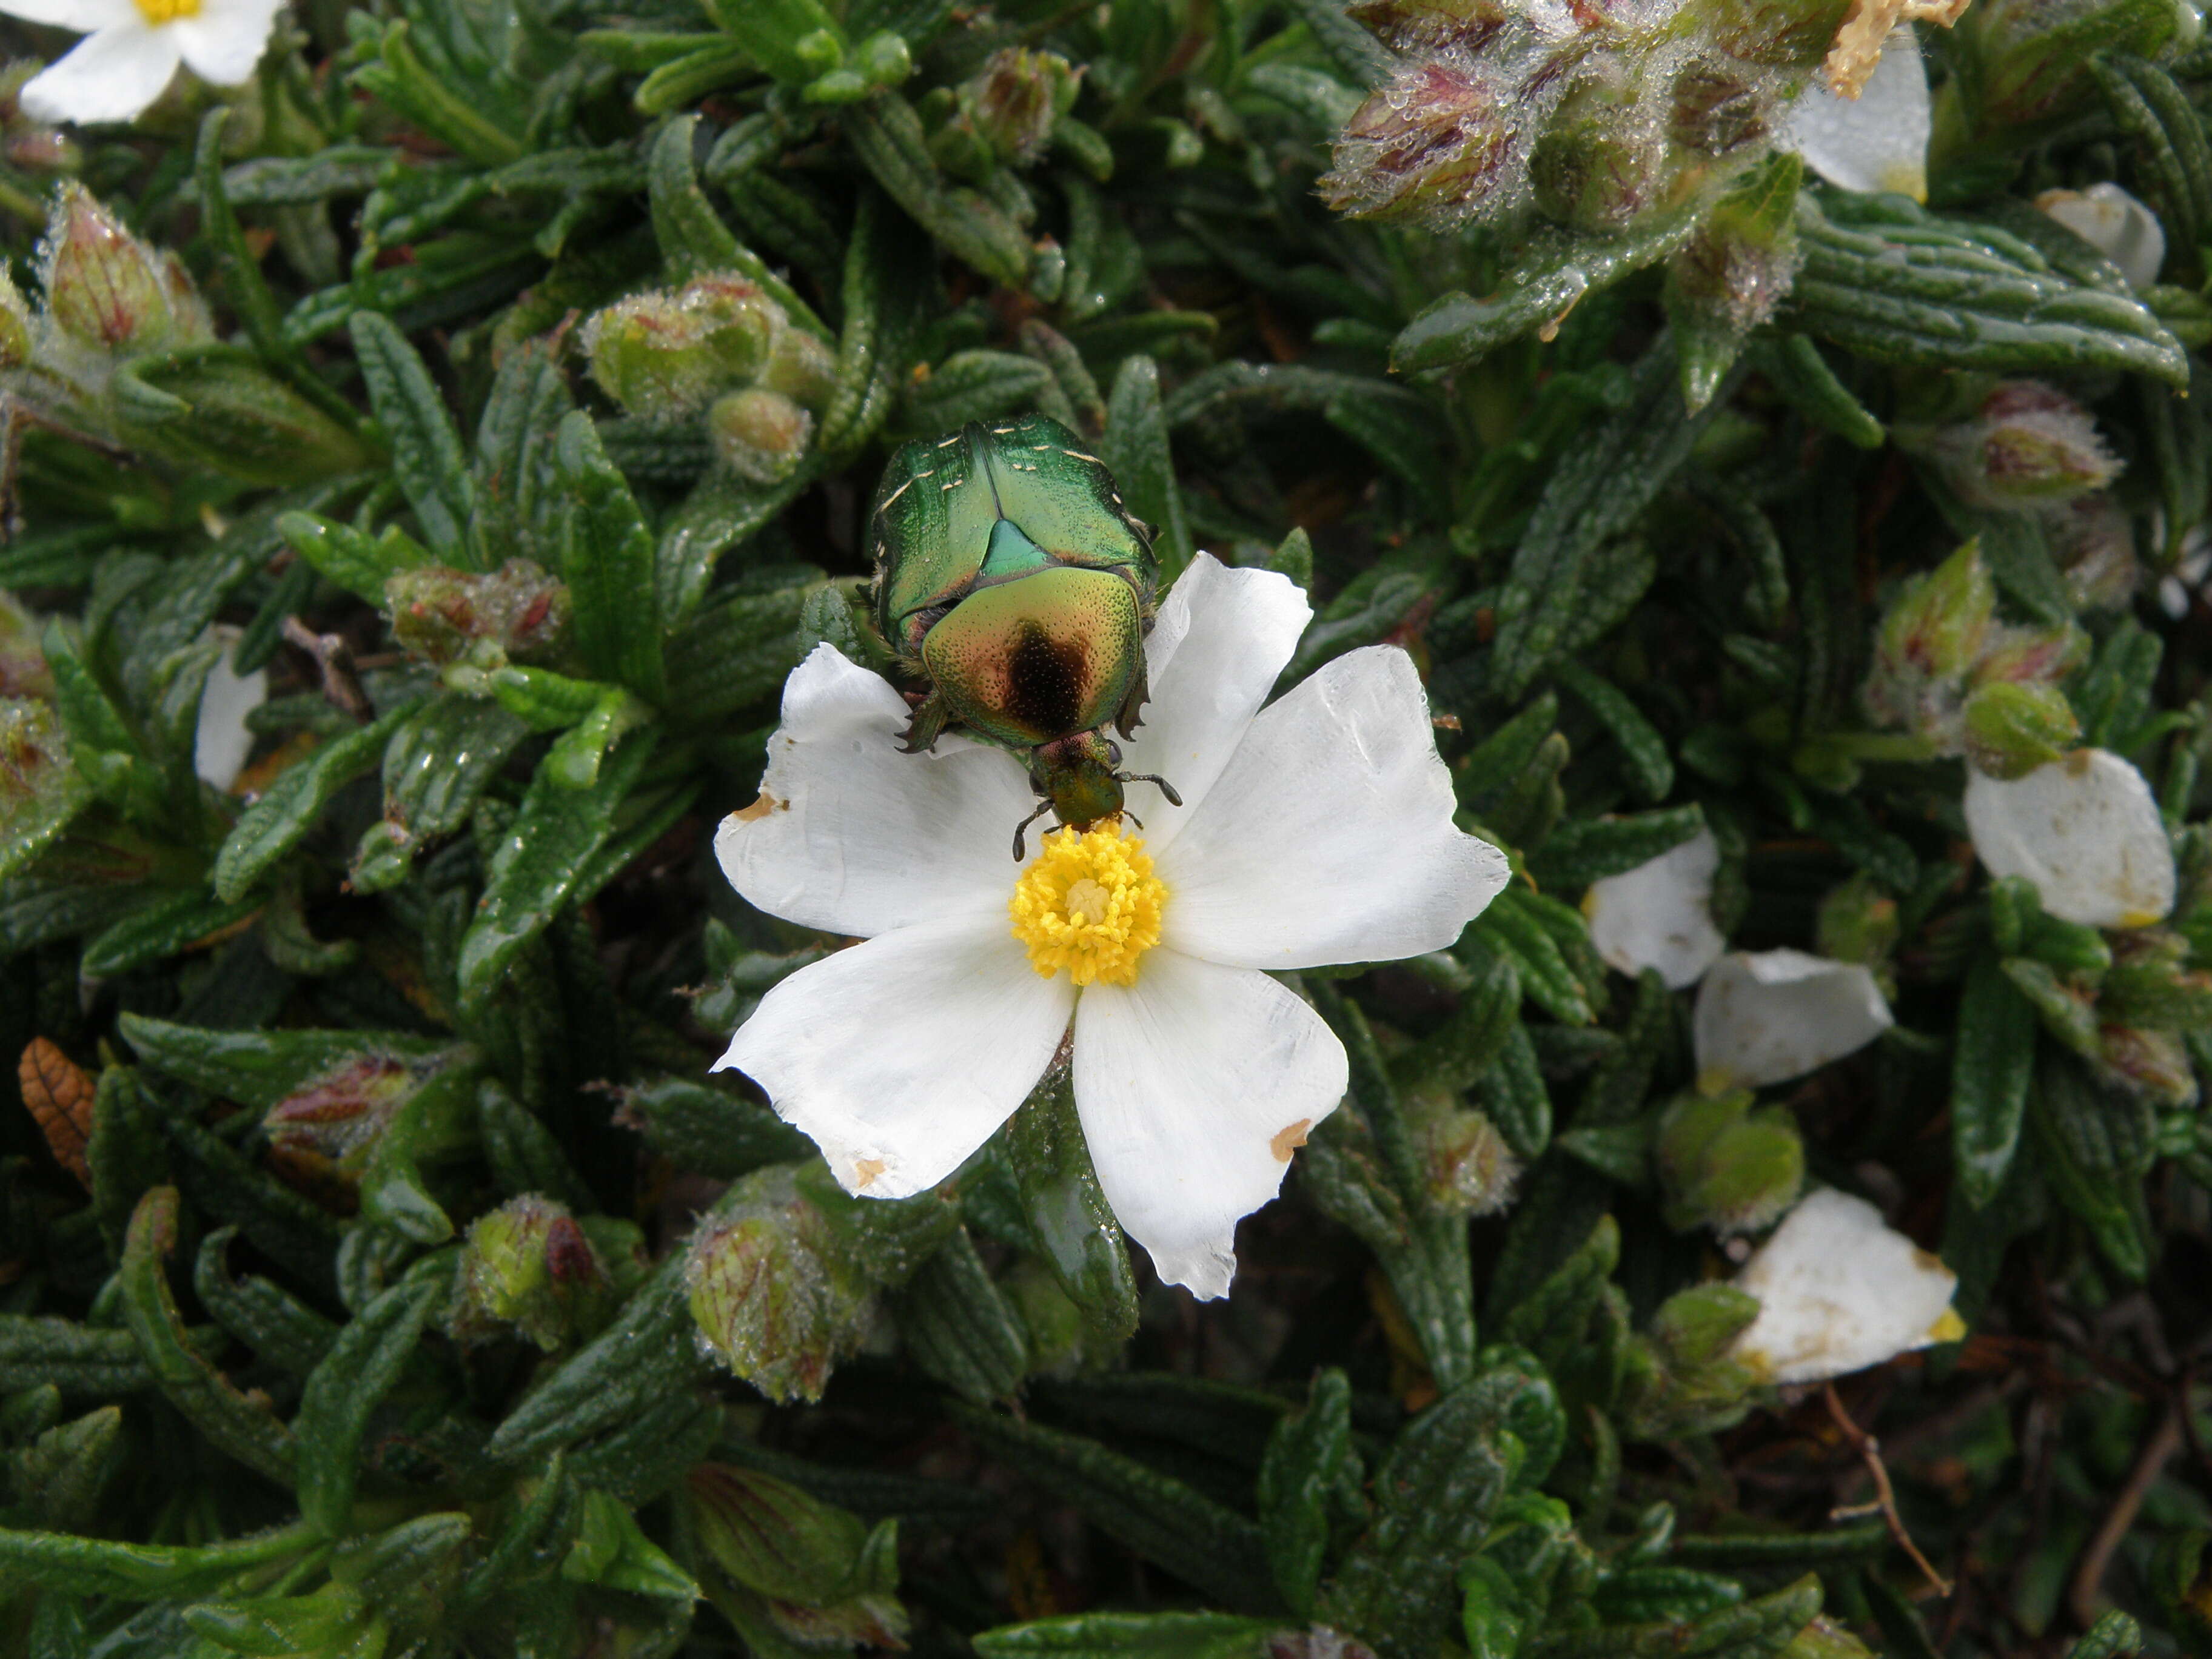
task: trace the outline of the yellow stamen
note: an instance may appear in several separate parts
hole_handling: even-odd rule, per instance
[[[136,5],[147,22],[151,26],[159,27],[179,19],[197,16],[201,9],[201,0],[135,0]]]
[[[1117,823],[1083,831],[1066,828],[1045,836],[1039,856],[1021,875],[1009,903],[1013,936],[1024,943],[1035,971],[1048,979],[1065,969],[1079,987],[1101,981],[1127,986],[1135,982],[1139,957],[1158,942],[1166,888],[1155,876],[1140,838],[1123,836]]]

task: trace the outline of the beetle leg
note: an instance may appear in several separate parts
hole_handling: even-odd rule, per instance
[[[1047,800],[1040,805],[1016,828],[1013,839],[1012,849],[1014,860],[1020,864],[1025,858],[1025,832],[1029,826],[1051,810],[1051,802]]]
[[[933,690],[914,711],[901,745],[902,752],[911,754],[929,751],[949,722],[950,711],[941,695]]]
[[[1181,807],[1183,804],[1178,793],[1169,781],[1157,775],[1133,775],[1126,774],[1116,774],[1116,781],[1126,782],[1147,781],[1154,783],[1171,805]]]

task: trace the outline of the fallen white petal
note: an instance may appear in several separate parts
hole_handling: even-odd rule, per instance
[[[1893,1023],[1886,1002],[1869,969],[1786,949],[1723,956],[1704,976],[1693,1014],[1693,1039],[1698,1077],[1703,1086],[1755,1088],[1794,1079],[1858,1050]]]
[[[761,1085],[781,1115],[815,1140],[840,1183],[853,1193],[896,1199],[928,1189],[953,1171],[1018,1108],[1047,1067],[1066,1030],[1075,993],[1066,977],[1039,977],[1008,932],[1004,908],[900,929],[835,954],[780,981],[739,1030],[714,1069],[738,1068]]]
[[[2035,198],[2038,209],[2100,251],[2118,266],[2130,285],[2140,289],[2155,283],[2166,253],[2166,237],[2160,220],[2145,204],[2114,183],[2099,182],[2081,191],[2052,189]]]
[[[1733,1345],[1732,1353],[1784,1385],[1819,1382],[1875,1365],[1900,1354],[1961,1336],[1965,1328],[1949,1306],[1957,1279],[1940,1261],[1887,1227],[1873,1205],[1831,1188],[1808,1194],[1788,1215],[1734,1281],[1736,1286],[1759,1298],[1759,1316]]]
[[[173,32],[185,62],[197,76],[214,85],[232,87],[249,81],[267,45],[276,15],[282,8],[283,0],[203,0],[198,13],[164,26]]]
[[[1897,191],[1922,201],[1926,196],[1925,155],[1931,130],[1931,100],[1917,40],[1909,26],[1891,33],[1877,65],[1856,100],[1838,96],[1817,76],[1789,112],[1789,136],[1809,167],[1832,184],[1856,191]]]
[[[817,647],[786,681],[781,722],[771,738],[759,802],[723,820],[714,843],[723,872],[741,895],[763,912],[824,931],[866,937],[939,916],[989,912],[1000,917],[1019,870],[1011,856],[1013,831],[1036,805],[1019,763],[1004,751],[950,739],[928,754],[906,754],[899,747],[910,710],[890,684],[825,644]]]
[[[1154,856],[1175,840],[1211,789],[1289,659],[1313,612],[1303,592],[1285,576],[1266,570],[1230,568],[1200,551],[1164,599],[1146,646],[1150,698],[1132,738],[1121,741],[1126,771],[1161,775],[1176,788],[1184,805],[1172,808],[1150,785],[1130,785],[1129,799],[1146,825]]]
[[[222,649],[207,678],[199,708],[195,736],[195,770],[199,778],[226,793],[234,785],[256,739],[247,725],[247,716],[267,700],[266,671],[258,669],[241,676],[232,667],[231,656],[236,642],[236,629],[222,631]]]
[[[1073,1082],[1079,1115],[1103,1194],[1125,1231],[1147,1249],[1163,1281],[1186,1285],[1201,1299],[1225,1296],[1235,1270],[1234,1235],[1237,1221],[1275,1197],[1295,1148],[1340,1102],[1347,1083],[1347,1060],[1340,1042],[1315,1012],[1279,983],[1251,969],[1222,967],[1159,947],[1146,954],[1133,987],[1095,984],[1084,991],[1076,1014]]]
[[[20,100],[24,112],[39,120],[90,124],[127,121],[134,118],[160,97],[182,62],[179,44],[163,30],[149,27],[135,15],[131,18],[88,35],[64,56],[24,86]]]
[[[1157,860],[1169,892],[1161,934],[1166,945],[1213,962],[1278,970],[1337,963],[1394,960],[1449,946],[1510,878],[1506,858],[1498,848],[1455,828],[1453,783],[1436,749],[1428,703],[1410,657],[1397,647],[1368,647],[1331,660],[1259,715],[1203,804],[1191,814],[1182,835]]]
[[[1633,977],[1647,969],[1657,970],[1670,990],[1693,985],[1726,948],[1726,941],[1712,921],[1709,902],[1720,851],[1710,830],[1701,829],[1697,835],[1656,858],[1624,873],[1592,883],[1583,905],[1594,948],[1607,963]]]
[[[2142,927],[2162,919],[2174,904],[2176,878],[2172,848],[2157,804],[2139,770],[2121,757],[2102,750],[2080,750],[2008,783],[1974,773],[1965,793],[1965,815],[1976,852],[1992,876],[2022,876],[2033,884],[2045,909],[2064,921],[2101,927]]]

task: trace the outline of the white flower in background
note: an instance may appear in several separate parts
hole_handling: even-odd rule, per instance
[[[1923,201],[1926,194],[1925,155],[1931,130],[1931,100],[1917,42],[1909,27],[1893,32],[1856,99],[1840,95],[1817,76],[1788,112],[1789,136],[1809,167],[1832,184],[1856,191],[1896,191]]]
[[[1274,1197],[1295,1147],[1340,1102],[1348,1073],[1342,1045],[1310,1006],[1262,970],[1399,958],[1448,947],[1509,878],[1504,854],[1453,827],[1454,796],[1413,662],[1399,647],[1367,647],[1331,660],[1271,707],[1261,708],[1312,613],[1285,578],[1199,556],[1164,603],[1146,647],[1152,700],[1123,753],[1128,770],[1167,775],[1186,805],[1148,808],[1143,840],[1114,824],[1055,832],[1021,866],[1006,858],[1007,834],[1034,805],[1022,763],[1006,751],[949,738],[923,756],[898,752],[911,711],[886,682],[823,645],[788,679],[758,803],[724,821],[715,844],[724,872],[749,902],[799,924],[866,940],[781,981],[737,1034],[722,1061],[759,1082],[781,1115],[812,1137],[847,1191],[896,1199],[933,1187],[972,1154],[1029,1095],[1072,1030],[1075,1106],[1107,1200],[1165,1279],[1210,1298],[1227,1293],[1237,1221]]]
[[[1973,773],[1965,794],[1964,812],[1976,853],[1993,877],[2020,876],[2033,883],[2044,909],[2063,921],[2100,927],[2144,927],[2165,917],[2175,901],[2176,875],[2172,847],[2156,802],[2141,773],[2123,757],[2099,748],[2075,750],[2010,782]]]
[[[1709,829],[1701,829],[1696,836],[1632,870],[1592,883],[1582,904],[1594,948],[1607,964],[1632,977],[1649,967],[1658,972],[1670,990],[1694,984],[1726,950],[1726,941],[1712,921],[1710,906],[1713,878],[1719,862],[1719,847]]]
[[[2206,576],[2212,572],[2212,542],[2201,527],[2191,531],[2184,539],[2181,555],[2171,573],[2161,579],[2159,587],[2160,606],[2171,619],[2178,621],[2188,616],[2193,596],[2202,594]]]
[[[1957,1279],[1940,1261],[1886,1225],[1875,1206],[1837,1190],[1814,1191],[1796,1206],[1733,1281],[1759,1301],[1758,1318],[1736,1339],[1730,1353],[1780,1385],[1823,1382],[1966,1334],[1964,1325],[1950,1305]]]
[[[254,744],[254,735],[247,726],[247,716],[267,700],[267,675],[264,669],[240,675],[231,666],[240,630],[227,627],[217,630],[222,649],[207,678],[199,708],[195,737],[195,772],[203,781],[226,793],[234,786]]]
[[[1700,1090],[1710,1094],[1733,1088],[1756,1088],[1791,1079],[1860,1049],[1893,1024],[1892,1015],[1871,972],[1863,965],[1838,962],[1786,948],[1756,953],[1738,952],[1723,957],[1705,976],[1694,1006],[1692,1035]]]
[[[2035,207],[2110,258],[2133,288],[2144,289],[2156,283],[2166,252],[2166,240],[2160,220],[2144,204],[2115,184],[2102,181],[2079,191],[2061,189],[2045,191],[2036,198]]]
[[[0,0],[0,11],[33,23],[71,29],[88,37],[21,88],[23,111],[38,120],[89,124],[133,120],[161,94],[182,64],[216,86],[234,86],[248,82],[266,46],[281,0]]]

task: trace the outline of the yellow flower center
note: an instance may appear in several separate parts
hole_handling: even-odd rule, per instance
[[[1117,824],[1080,832],[1069,827],[1046,836],[1038,858],[1022,873],[1009,902],[1013,936],[1025,945],[1031,964],[1041,976],[1050,978],[1065,969],[1079,987],[1102,981],[1126,986],[1135,982],[1139,957],[1158,942],[1166,888],[1154,875],[1141,838],[1124,837]]]
[[[179,19],[197,16],[201,9],[201,0],[135,0],[136,5],[147,22],[151,26],[159,27]]]

